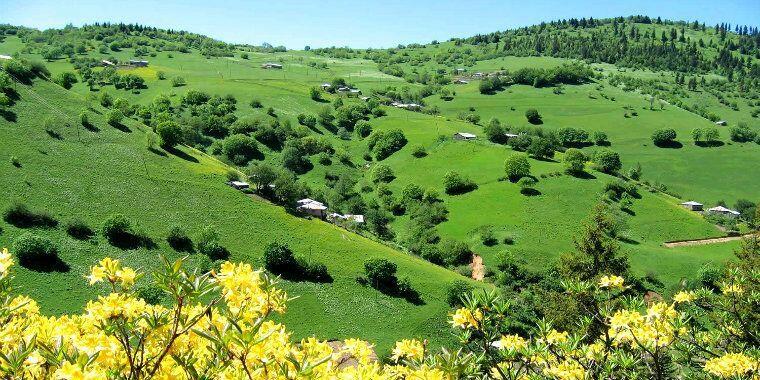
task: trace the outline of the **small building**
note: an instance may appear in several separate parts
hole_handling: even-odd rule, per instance
[[[365,102],[369,100],[371,98],[367,96],[363,96],[359,98],[361,99],[359,100],[365,101]]]
[[[453,135],[454,140],[474,140],[478,137],[474,134],[463,132],[458,132]]]
[[[5,60],[11,60],[12,58],[12,57],[8,55],[4,55],[0,54],[0,59]]]
[[[511,140],[511,139],[519,137],[519,135],[518,134],[508,133],[503,134],[506,136],[507,141]]]
[[[327,207],[323,203],[307,198],[297,201],[298,206],[295,208],[299,211],[316,217],[323,218],[326,216]]]
[[[115,66],[115,63],[108,60],[101,60],[101,65],[104,66]]]
[[[344,86],[340,86],[342,87],[338,87],[337,91],[340,92],[348,92],[352,89],[350,87]]]
[[[350,89],[349,92],[353,94],[359,95],[362,94],[361,90],[357,89]]]
[[[460,74],[466,72],[466,69],[464,68],[456,68],[454,71],[455,73]]]
[[[740,212],[733,210],[727,208],[722,206],[715,206],[717,207],[709,208],[707,211],[708,214],[717,215],[722,215],[730,218],[734,218],[740,216]]]
[[[147,67],[149,63],[147,60],[129,60],[129,65],[137,67]]]
[[[333,223],[343,221],[348,221],[360,224],[364,223],[365,221],[364,215],[360,215],[348,214],[343,215],[338,213],[331,213],[327,215],[327,219]]]
[[[260,66],[264,69],[282,69],[283,67],[283,65],[276,63],[271,62],[267,62],[265,63],[264,63]]]
[[[477,72],[473,74],[473,77],[477,78],[481,78],[484,77],[484,73],[480,72]]]
[[[319,86],[325,91],[329,90],[332,86],[330,83],[324,83]]]
[[[681,207],[682,206],[689,210],[694,211],[702,211],[703,209],[703,204],[699,203],[695,201],[687,201],[689,202],[685,202],[681,203]]]
[[[468,84],[469,82],[469,81],[462,79],[456,79],[452,82],[455,84]]]
[[[227,183],[232,187],[238,190],[242,190],[247,189],[251,186],[246,182],[240,181],[231,181]]]
[[[717,125],[721,126],[725,126],[729,123],[728,122],[724,120],[720,120],[714,123]]]

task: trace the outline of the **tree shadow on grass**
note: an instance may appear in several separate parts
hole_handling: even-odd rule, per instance
[[[401,298],[414,305],[417,306],[425,305],[426,303],[421,297],[418,291],[413,289],[408,289],[404,291],[400,290],[398,286],[390,286],[379,284],[371,285],[367,279],[363,277],[360,277],[356,279],[358,283],[364,286],[369,286],[388,296],[396,298]]]
[[[572,177],[580,179],[588,180],[592,180],[598,178],[591,173],[584,171],[581,172],[575,173],[569,173]]]
[[[63,140],[63,136],[59,133],[57,131],[49,130],[50,129],[46,130],[46,132],[49,136],[57,140]]]
[[[619,239],[618,240],[624,243],[632,245],[638,245],[641,244],[637,241],[633,239],[627,237],[623,237],[621,236],[617,238]]]
[[[334,280],[331,275],[328,274],[324,277],[315,277],[306,272],[303,268],[300,268],[296,271],[290,271],[282,273],[277,273],[281,278],[293,282],[300,282],[325,283],[333,283]]]
[[[193,156],[192,156],[185,152],[176,148],[172,147],[173,148],[165,148],[167,152],[177,157],[190,162],[197,163],[199,162],[199,160]]]
[[[36,260],[32,261],[28,260],[20,260],[20,265],[32,271],[39,272],[47,273],[56,272],[64,273],[69,272],[70,266],[56,256],[56,257],[44,260]]]
[[[527,189],[523,189],[520,191],[523,195],[531,197],[536,196],[538,196],[542,194],[539,190],[532,188],[525,188]]]
[[[82,124],[84,128],[92,132],[100,132],[100,129],[96,126],[93,124],[89,122]]]
[[[17,116],[15,112],[5,109],[7,110],[0,110],[0,116],[5,120],[9,122],[16,122],[17,120]]]
[[[148,147],[148,150],[153,153],[160,156],[165,157],[167,156],[167,153],[164,151],[155,147]]]
[[[116,123],[114,124],[108,124],[110,125],[116,129],[126,133],[132,133],[132,131],[129,127],[122,123]]]
[[[694,145],[705,148],[720,147],[725,145],[726,144],[722,141],[699,141],[694,143],[696,144]]]
[[[655,144],[657,147],[671,149],[681,149],[683,146],[683,144],[677,141],[671,141],[662,143],[658,144]]]
[[[632,210],[628,208],[621,208],[621,212],[622,211],[629,215],[634,216],[636,215],[635,211]]]

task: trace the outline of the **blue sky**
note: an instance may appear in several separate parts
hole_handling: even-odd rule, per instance
[[[299,49],[305,46],[389,47],[400,43],[423,42],[468,36],[564,18],[592,16],[596,18],[640,14],[680,20],[699,20],[711,25],[720,22],[757,25],[760,18],[760,0],[677,0],[607,1],[593,0],[571,1],[546,1],[542,0],[502,1],[475,0],[465,1],[432,0],[410,1],[393,0],[371,1],[328,0],[308,1],[282,0],[204,0],[118,0],[0,0],[0,22],[39,28],[62,27],[69,23],[77,25],[99,21],[134,23],[197,32],[228,42],[258,44],[265,42]]]

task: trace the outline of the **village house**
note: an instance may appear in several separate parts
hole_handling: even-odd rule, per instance
[[[459,78],[453,81],[454,84],[467,84],[470,82],[468,81],[463,79],[459,79]]]
[[[12,58],[12,57],[8,55],[4,55],[0,54],[0,59],[7,60],[13,59]]]
[[[147,60],[129,60],[129,65],[137,67],[147,67],[149,63]]]
[[[517,134],[510,133],[506,133],[504,134],[507,140],[508,141],[514,138],[519,137],[519,135]]]
[[[325,91],[329,90],[332,86],[330,83],[324,83],[319,86]]]
[[[458,132],[453,135],[454,140],[474,140],[478,137],[474,134],[463,132]]]
[[[722,215],[731,218],[735,218],[739,216],[740,212],[733,210],[727,208],[722,206],[715,206],[717,207],[709,208],[707,211],[708,214],[715,215]]]
[[[296,209],[301,212],[320,218],[325,218],[326,214],[327,207],[322,203],[312,199],[306,198],[297,201],[297,205]]]
[[[720,120],[714,123],[717,125],[722,126],[726,126],[728,124],[727,121],[723,120]]]
[[[682,206],[689,210],[694,211],[702,211],[703,209],[703,204],[699,203],[695,201],[687,201],[689,202],[685,202],[681,203],[681,207]]]
[[[343,215],[338,213],[331,213],[327,215],[327,219],[332,222],[348,221],[360,224],[364,223],[365,219],[364,220],[364,215],[356,214],[347,214]]]
[[[367,101],[371,98],[367,96],[363,96],[359,98],[361,99],[359,100],[366,101]]]
[[[466,70],[465,68],[457,68],[453,71],[457,74],[461,74],[467,71]]]
[[[473,77],[476,78],[481,78],[485,75],[481,72],[477,72],[473,74]]]
[[[251,186],[246,182],[240,181],[231,181],[227,183],[232,187],[238,190],[242,190],[247,189]]]
[[[115,63],[108,60],[101,60],[101,65],[104,66],[115,66]]]
[[[267,62],[263,64],[260,66],[264,69],[282,69],[283,67],[283,65],[275,63],[269,62]]]

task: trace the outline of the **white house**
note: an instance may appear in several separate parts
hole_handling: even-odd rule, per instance
[[[507,140],[511,140],[513,138],[519,137],[519,135],[518,134],[508,133],[503,134],[505,135]]]
[[[458,132],[453,135],[454,140],[473,140],[477,138],[475,134],[463,132]]]
[[[0,59],[7,60],[13,59],[12,58],[12,57],[8,55],[4,55],[0,54]]]
[[[130,65],[138,67],[147,67],[149,63],[147,60],[130,60],[129,63]]]
[[[112,62],[108,60],[101,60],[101,64],[104,66],[115,66],[115,63]]]
[[[680,205],[692,211],[702,211],[703,209],[703,204],[699,203],[695,201],[687,201],[689,202],[684,202]]]
[[[314,216],[321,218],[324,218],[326,213],[327,207],[323,203],[307,198],[296,201],[298,205],[296,208],[298,211]]]
[[[738,217],[740,214],[740,212],[733,210],[727,208],[722,206],[715,206],[717,207],[709,208],[707,211],[708,214],[714,214],[723,215],[732,218]]]
[[[232,187],[239,190],[248,189],[250,186],[251,185],[246,182],[240,181],[230,181],[229,184]]]
[[[342,221],[351,221],[360,224],[365,222],[364,215],[355,214],[347,214],[343,215],[338,213],[331,213],[327,215],[327,219],[333,222]]]
[[[284,67],[280,64],[269,62],[267,62],[263,64],[260,66],[264,69],[281,69]]]
[[[332,87],[333,86],[329,83],[324,83],[320,85],[321,88],[326,91]]]
[[[469,82],[469,81],[462,79],[456,79],[452,82],[455,84],[468,84]]]
[[[720,120],[714,123],[717,125],[722,126],[726,126],[728,124],[727,121],[723,120]]]

